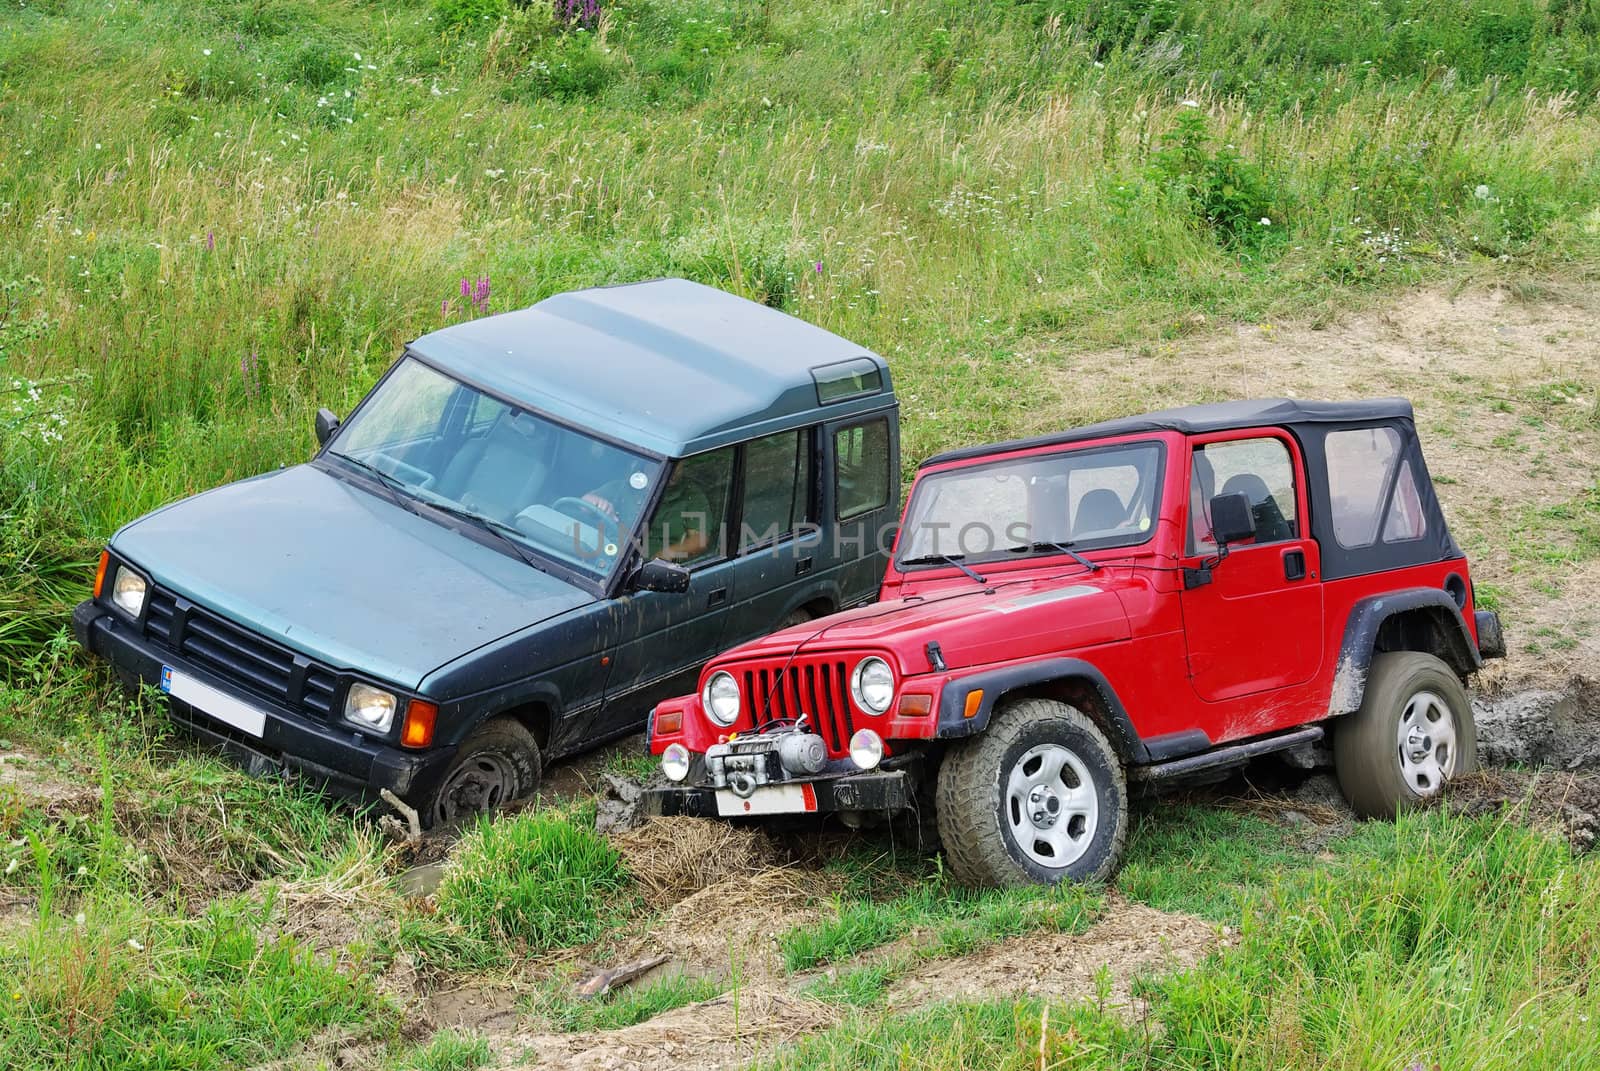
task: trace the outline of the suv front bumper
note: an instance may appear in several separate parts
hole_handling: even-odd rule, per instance
[[[912,778],[904,768],[813,780],[786,781],[758,787],[749,799],[753,801],[766,788],[806,786],[816,805],[782,811],[753,810],[751,814],[770,815],[850,812],[896,812],[910,806],[913,792]],[[723,813],[718,804],[718,791],[735,800],[741,799],[725,789],[720,790],[707,786],[671,785],[646,789],[642,796],[641,811],[648,816],[740,817],[739,812]]]
[[[351,799],[374,798],[385,788],[413,805],[437,787],[454,755],[454,747],[413,753],[374,742],[351,729],[315,722],[272,701],[247,692],[153,644],[115,614],[89,599],[75,607],[72,618],[75,637],[86,650],[108,661],[126,681],[159,686],[163,666],[175,669],[266,713],[264,730],[259,740],[226,725],[170,695],[167,702],[173,721],[205,742],[218,747],[255,775],[282,774]]]

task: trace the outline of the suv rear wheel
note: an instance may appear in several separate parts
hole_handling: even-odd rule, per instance
[[[1476,769],[1476,734],[1470,702],[1456,673],[1435,655],[1418,652],[1392,652],[1374,656],[1360,709],[1334,724],[1335,768],[1344,794],[1358,814],[1371,818],[1391,818],[1423,799],[1436,795],[1449,779]]]
[[[936,796],[937,825],[947,861],[957,879],[972,885],[1012,885],[1108,879],[1120,863],[1127,832],[1127,790],[1122,765],[1100,729],[1083,713],[1064,703],[1036,698],[1010,701],[997,712],[983,734],[949,750],[940,768]]]
[[[421,817],[423,824],[430,827],[458,822],[492,812],[513,801],[532,795],[539,787],[542,771],[541,757],[537,741],[525,726],[508,716],[486,721],[466,738]]]

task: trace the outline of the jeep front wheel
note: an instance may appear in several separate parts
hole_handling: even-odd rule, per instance
[[[1435,655],[1418,652],[1395,652],[1375,655],[1360,708],[1334,723],[1334,755],[1337,775],[1346,798],[1361,817],[1391,818],[1423,799],[1436,795],[1448,780],[1476,768],[1476,735],[1470,702],[1456,673]]]
[[[514,801],[532,795],[538,788],[542,773],[539,747],[531,731],[510,717],[499,717],[483,723],[464,740],[438,788],[422,811],[421,818],[424,825],[430,827],[455,823],[492,812]]]
[[[1045,699],[1021,699],[1002,706],[982,734],[951,749],[940,767],[936,795],[937,824],[946,859],[954,875],[966,884],[1002,886],[1107,879],[1119,866],[1127,832],[1127,793],[1123,767],[1100,729],[1085,715],[1067,704]]]

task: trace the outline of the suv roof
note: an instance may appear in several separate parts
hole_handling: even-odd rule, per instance
[[[986,456],[1039,446],[1061,445],[1098,439],[1162,431],[1197,434],[1241,428],[1331,423],[1357,423],[1413,420],[1413,408],[1405,398],[1387,398],[1342,402],[1302,401],[1282,398],[1220,402],[1176,408],[1106,421],[1043,436],[982,446],[961,448],[940,453],[923,462],[922,466]]]
[[[559,293],[528,308],[453,325],[417,339],[410,352],[477,386],[609,438],[667,457],[683,456],[812,422],[821,406],[816,370],[832,365],[836,375],[867,372],[867,381],[856,391],[846,381],[837,400],[826,406],[828,418],[881,409],[894,403],[888,366],[880,356],[823,329],[747,299],[680,278]]]

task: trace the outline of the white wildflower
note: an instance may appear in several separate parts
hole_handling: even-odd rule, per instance
[[[1269,217],[1262,217],[1258,223],[1262,226],[1271,226],[1272,222]]]
[[[127,945],[132,951],[139,952],[143,951],[145,947],[142,943],[135,938],[128,938]]]

